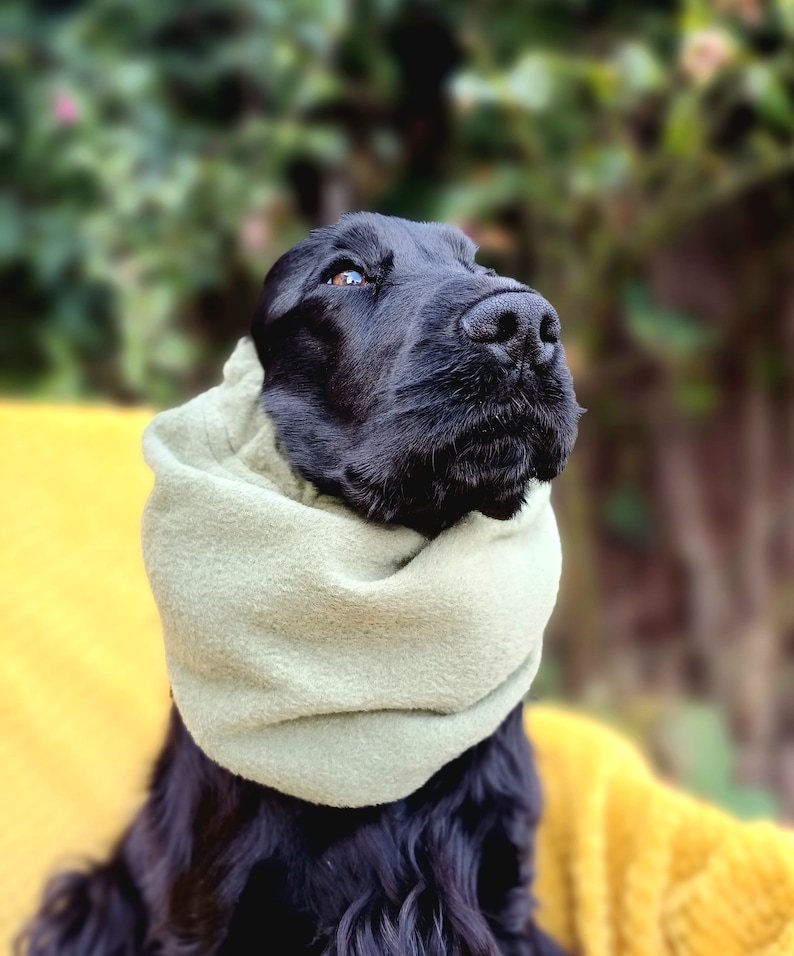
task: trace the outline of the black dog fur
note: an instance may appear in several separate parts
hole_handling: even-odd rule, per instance
[[[533,836],[540,808],[539,790],[518,706],[493,735],[441,769],[423,788],[405,799],[377,807],[338,809],[313,805],[235,776],[199,751],[173,708],[166,743],[154,769],[147,801],[108,861],[55,877],[46,889],[40,910],[18,938],[16,952],[30,956],[241,956],[257,953],[323,956],[553,956],[562,951],[533,924],[530,891]],[[456,229],[360,213],[315,232],[280,259],[267,276],[251,329],[266,375],[262,399],[291,463],[321,489],[337,495],[370,520],[407,524],[431,536],[473,510],[506,519],[519,509],[529,477],[550,480],[562,470],[575,438],[579,410],[561,348],[556,313],[534,290],[476,265],[473,244]]]

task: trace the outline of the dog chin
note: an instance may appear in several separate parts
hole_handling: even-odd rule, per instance
[[[433,536],[472,512],[479,512],[488,517],[505,521],[515,516],[524,504],[532,475],[528,470],[513,471],[509,478],[505,475],[495,476],[484,471],[478,474],[464,465],[466,477],[463,482],[447,474],[437,473],[430,478],[432,493],[428,496],[417,497],[413,492],[413,483],[390,485],[377,480],[362,469],[351,468],[347,470],[345,485],[342,495],[352,507],[372,520],[384,523],[404,525]],[[416,483],[424,486],[424,481]]]
[[[502,521],[510,520],[519,512],[525,500],[525,494],[517,498],[516,497],[492,502],[482,506],[478,509],[480,513],[487,517]]]
[[[518,514],[526,499],[526,486],[521,491],[505,494],[483,489],[450,490],[439,493],[433,501],[404,499],[399,501],[382,497],[376,493],[369,495],[367,505],[368,517],[372,520],[393,524],[401,524],[432,536],[453,525],[467,514],[477,512],[495,520],[506,521]]]

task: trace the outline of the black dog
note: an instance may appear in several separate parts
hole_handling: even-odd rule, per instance
[[[146,803],[108,861],[52,880],[40,911],[18,940],[18,952],[38,956],[195,956],[273,953],[295,956],[525,956],[560,952],[533,924],[530,892],[532,842],[541,800],[518,707],[493,735],[440,770],[418,792],[394,803],[356,810],[312,805],[233,775],[207,758],[190,737],[175,709]],[[266,375],[262,401],[278,429],[285,453],[305,477],[373,521],[401,523],[433,536],[473,509],[506,520],[519,510],[529,478],[553,479],[572,450],[579,413],[562,350],[556,313],[538,293],[474,263],[474,245],[457,229],[359,213],[312,234],[280,259],[267,276],[251,329]]]

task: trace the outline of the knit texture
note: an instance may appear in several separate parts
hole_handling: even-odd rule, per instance
[[[0,404],[0,823],[0,953],[9,953],[11,935],[30,914],[47,874],[86,855],[102,855],[133,815],[142,798],[149,767],[165,732],[169,701],[159,617],[147,583],[139,543],[140,514],[152,479],[140,453],[140,436],[151,412]]]
[[[262,368],[250,339],[242,339],[226,364],[222,384],[155,418],[144,435],[144,453],[156,476],[142,524],[144,559],[163,624],[167,666],[176,705],[194,740],[213,760],[237,774],[316,804],[352,807],[390,802],[416,791],[440,768],[489,735],[526,695],[538,667],[543,632],[554,605],[560,574],[560,545],[547,485],[533,484],[520,514],[506,522],[473,513],[432,539],[405,527],[380,525],[361,518],[338,499],[324,495],[292,469],[277,449],[273,424],[261,408]]]
[[[162,740],[169,703],[159,622],[139,554],[139,518],[151,481],[139,452],[140,434],[149,415],[141,412],[0,405],[0,643],[0,768],[0,952],[9,952],[12,934],[32,912],[46,875],[81,856],[105,853],[142,801],[148,770]],[[742,824],[659,783],[630,744],[591,721],[556,709],[533,706],[527,720],[547,801],[538,837],[539,922],[575,955],[596,956],[785,956],[794,952],[794,836],[770,824]]]
[[[540,922],[572,952],[595,956],[791,956],[794,952],[794,833],[767,822],[742,823],[659,782],[632,745],[586,717],[536,706],[528,711],[526,725],[535,747],[546,804],[539,835],[537,892],[542,903]]]

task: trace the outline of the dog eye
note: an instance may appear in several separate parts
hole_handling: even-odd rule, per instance
[[[342,271],[327,280],[327,284],[339,286],[353,285],[362,286],[367,284],[367,280],[363,273],[355,269],[350,268]]]

